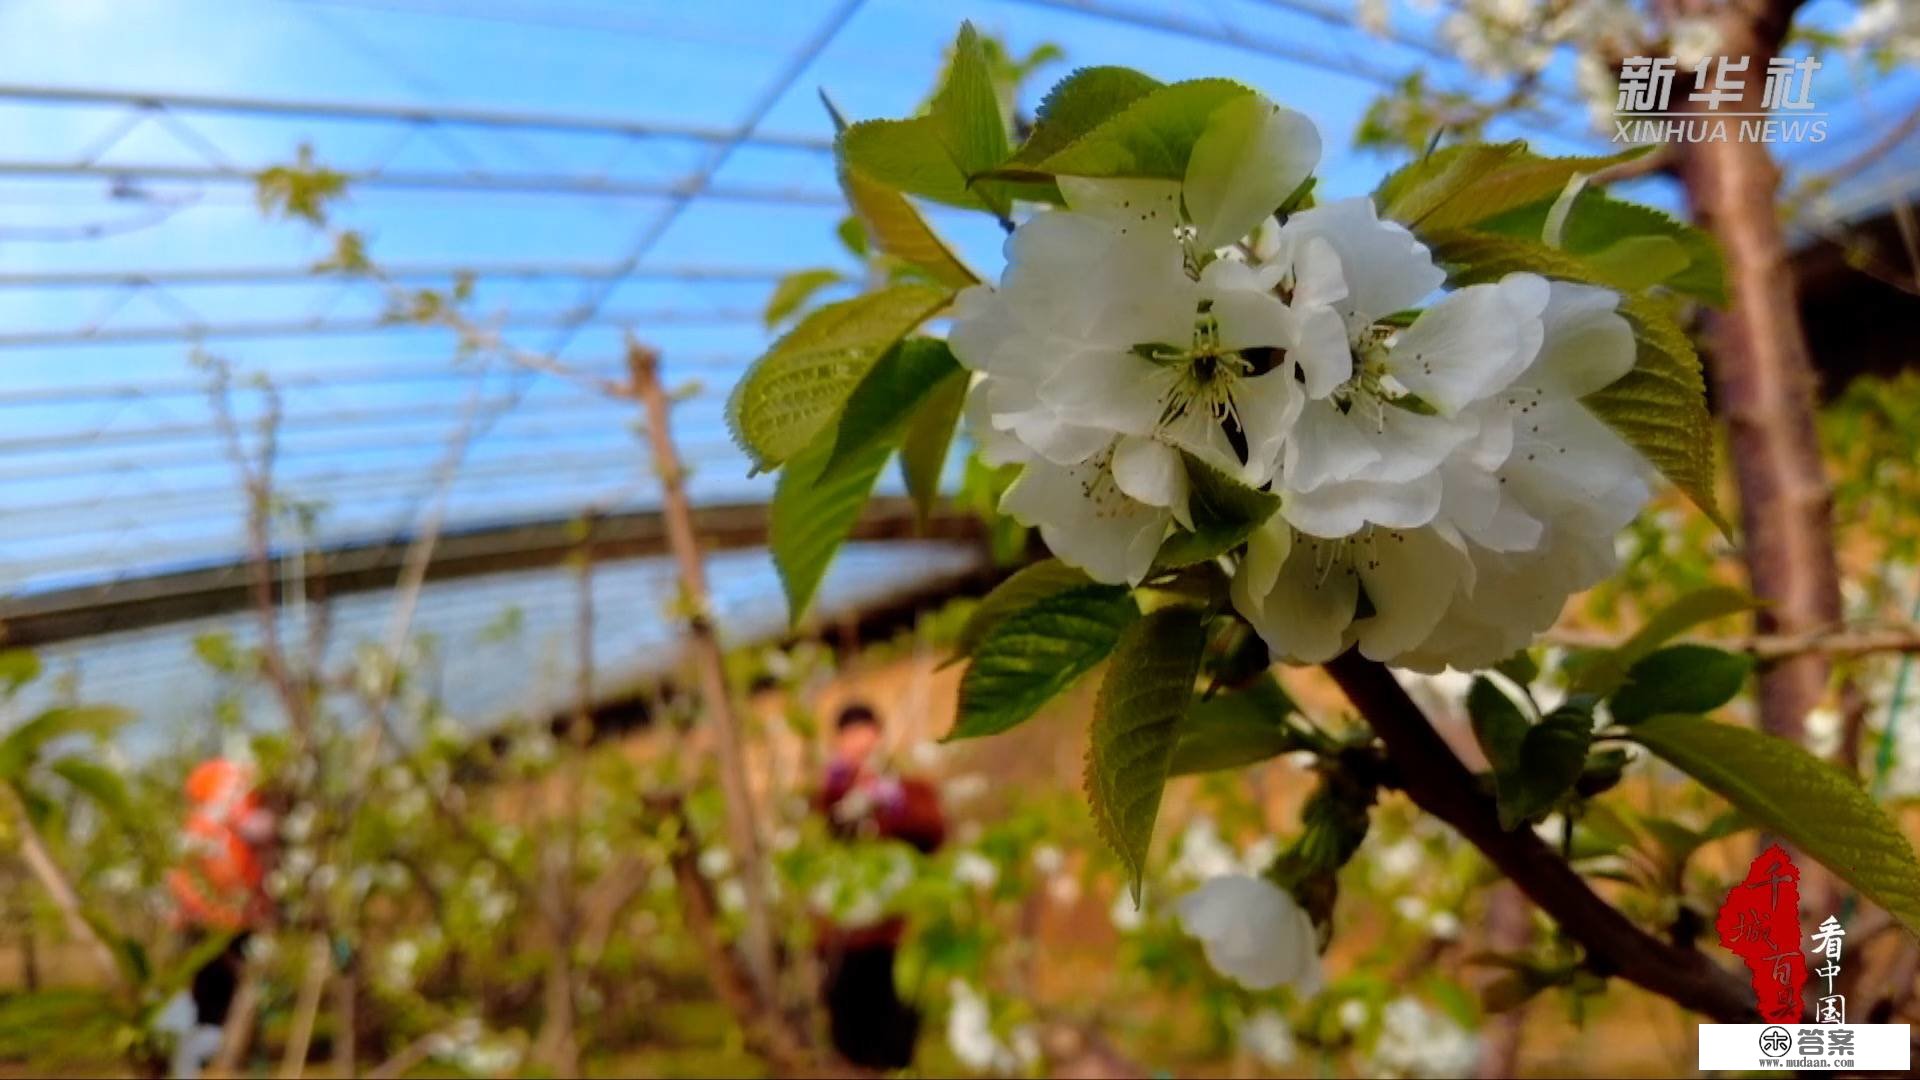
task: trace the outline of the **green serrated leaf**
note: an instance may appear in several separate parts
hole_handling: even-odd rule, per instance
[[[903,483],[914,504],[919,523],[925,525],[938,498],[941,479],[969,388],[969,380],[966,371],[956,370],[944,378],[929,391],[910,419],[902,436],[899,460]]]
[[[971,738],[1003,732],[1027,720],[1111,652],[1125,629],[1139,617],[1136,605],[1123,587],[1096,585],[1051,594],[1009,613],[990,624],[971,653],[971,662],[961,680],[957,720],[947,739]]]
[[[111,706],[80,705],[49,708],[19,725],[0,740],[0,780],[15,779],[32,766],[43,748],[57,739],[82,734],[101,736],[109,734],[132,717],[125,709]]]
[[[1682,491],[1721,529],[1728,532],[1714,493],[1715,447],[1712,420],[1707,411],[1701,363],[1692,343],[1667,306],[1650,296],[1624,295],[1619,311],[1634,328],[1637,345],[1635,368],[1615,383],[1583,399],[1584,404]],[[1570,281],[1609,285],[1580,257],[1528,240],[1469,231],[1447,231],[1426,237],[1436,259],[1451,268],[1455,285],[1495,280],[1517,270]]]
[[[845,280],[841,272],[828,268],[812,268],[793,272],[783,277],[776,285],[763,310],[763,322],[770,328],[784,322],[821,290]]]
[[[1203,79],[1172,84],[1149,90],[1075,139],[1042,158],[1011,164],[986,175],[1014,178],[1041,176],[1184,179],[1190,155],[1214,112],[1225,103],[1255,93],[1243,85],[1223,79]]]
[[[1466,703],[1473,732],[1496,777],[1517,768],[1520,758],[1520,747],[1530,727],[1530,721],[1517,704],[1492,681],[1483,676],[1476,677],[1471,685]]]
[[[877,360],[849,395],[834,433],[834,446],[825,468],[829,473],[864,455],[875,445],[897,446],[915,409],[945,380],[966,375],[944,340],[918,337],[903,340]]]
[[[865,255],[867,236],[880,251],[925,271],[936,280],[957,289],[979,283],[979,278],[930,227],[920,213],[904,196],[843,161],[840,172],[841,186],[856,214],[856,224],[864,226],[864,232],[855,232],[861,242],[856,253]]]
[[[1610,698],[1609,707],[1615,722],[1633,724],[1659,713],[1705,714],[1719,708],[1738,694],[1753,666],[1753,658],[1706,646],[1683,644],[1657,650],[1631,666],[1624,685]]]
[[[1005,162],[1010,149],[989,60],[977,31],[968,23],[962,25],[944,80],[924,115],[904,120],[873,120],[853,125],[840,134],[838,149],[841,159],[870,178],[901,191],[963,207],[987,209],[1005,218],[1012,203],[1007,186],[991,182],[974,183],[971,179]]]
[[[1202,612],[1178,605],[1151,613],[1128,627],[1115,648],[1097,700],[1088,753],[1086,785],[1097,828],[1127,866],[1134,898],[1138,902],[1148,849],[1180,725],[1191,703],[1205,640]]]
[[[1601,280],[1630,291],[1658,284],[1719,308],[1727,304],[1723,259],[1713,238],[1702,230],[1651,207],[1610,198],[1605,192],[1589,188],[1577,194],[1560,226],[1558,249],[1583,259]],[[1549,201],[1513,210],[1473,226],[1475,230],[1530,240],[1540,239],[1553,203]]]
[[[1081,570],[1054,558],[1048,558],[1022,568],[1009,576],[990,592],[973,611],[957,636],[954,659],[970,655],[991,630],[1003,619],[1045,598],[1076,589],[1107,588],[1117,595],[1123,591],[1117,586],[1099,586]]]
[[[849,395],[883,353],[950,302],[953,293],[942,287],[918,284],[900,284],[824,306],[810,313],[760,357],[736,386],[728,402],[728,423],[737,442],[761,470],[775,468],[806,447],[837,418]]]
[[[1241,544],[1280,507],[1280,497],[1269,492],[1253,489],[1196,457],[1183,453],[1189,485],[1189,509],[1194,529],[1176,531],[1164,543],[1155,561],[1160,568],[1178,568],[1211,560]]]
[[[1613,155],[1588,157],[1543,157],[1531,153],[1523,143],[1464,144],[1439,150],[1398,170],[1384,181],[1374,196],[1382,217],[1399,222],[1420,233],[1470,228],[1521,207],[1554,200],[1571,180],[1642,156],[1649,148],[1637,147]]]
[[[1766,829],[1783,836],[1889,912],[1912,934],[1920,937],[1920,861],[1902,832],[1853,777],[1791,743],[1768,734],[1685,715],[1659,715],[1634,726],[1631,737],[1711,790]]]
[[[851,532],[893,447],[888,441],[874,442],[829,469],[837,432],[828,429],[781,471],[769,511],[769,546],[787,598],[790,622],[797,625],[805,614],[837,550]]]
[[[1031,133],[1008,164],[1035,165],[1081,138],[1149,93],[1162,88],[1164,84],[1138,71],[1119,66],[1100,66],[1079,69],[1057,83],[1048,93],[1038,109]]]
[[[1632,667],[1674,637],[1702,623],[1752,610],[1759,604],[1748,592],[1732,587],[1715,585],[1700,588],[1685,594],[1653,615],[1619,647],[1584,659],[1573,678],[1573,690],[1604,696],[1612,693],[1622,685]]]
[[[1192,706],[1178,726],[1177,739],[1169,767],[1169,776],[1241,768],[1305,747],[1286,719],[1296,708],[1270,671],[1243,689],[1221,693]]]
[[[1516,768],[1504,774],[1496,773],[1497,803],[1502,827],[1511,830],[1550,811],[1572,789],[1581,776],[1592,740],[1593,717],[1583,709],[1564,707],[1556,710],[1528,729],[1519,745]]]

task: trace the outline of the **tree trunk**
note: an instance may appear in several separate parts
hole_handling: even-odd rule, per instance
[[[1684,144],[1679,169],[1697,220],[1717,237],[1727,262],[1730,309],[1713,317],[1707,367],[1718,409],[1726,421],[1740,503],[1743,549],[1752,591],[1765,604],[1756,617],[1760,634],[1803,633],[1837,622],[1841,609],[1832,533],[1831,496],[1815,427],[1815,380],[1777,205],[1780,173],[1766,144],[1731,140]],[[1830,669],[1825,655],[1810,652],[1762,665],[1758,679],[1761,728],[1797,743],[1803,741],[1806,715],[1824,701]],[[1719,55],[1749,58],[1742,99],[1717,111],[1760,113],[1766,71],[1790,20],[1793,4],[1751,5],[1735,3],[1722,16]],[[1729,135],[1738,135],[1737,121],[1728,119]]]

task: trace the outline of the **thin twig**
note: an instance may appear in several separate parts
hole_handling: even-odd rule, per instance
[[[694,662],[699,672],[703,707],[717,747],[730,844],[745,895],[743,941],[749,973],[762,1000],[773,1001],[776,979],[771,922],[760,842],[746,767],[742,734],[729,692],[722,653],[713,626],[702,552],[692,524],[692,513],[684,486],[684,472],[671,436],[669,398],[658,377],[658,353],[629,339],[627,350],[633,392],[644,405],[648,443],[661,487],[662,507],[669,541],[678,564]]]
[[[280,1076],[294,1080],[302,1076],[306,1063],[313,1033],[331,968],[331,955],[325,935],[315,935],[309,940],[307,961],[280,1067]]]
[[[1682,643],[1704,645],[1730,652],[1749,654],[1764,662],[1817,653],[1829,657],[1853,657],[1883,653],[1920,653],[1920,627],[1898,625],[1874,628],[1842,626],[1820,628],[1800,634],[1762,634],[1730,639],[1688,639]],[[1556,630],[1545,635],[1543,643],[1565,647],[1608,649],[1619,647],[1625,639],[1602,633],[1577,630]]]
[[[0,780],[0,800],[6,804],[7,813],[13,818],[22,857],[58,909],[69,932],[85,949],[110,985],[117,990],[125,988],[125,977],[112,951],[85,916],[79,896],[46,846],[32,820],[25,804],[11,781]]]

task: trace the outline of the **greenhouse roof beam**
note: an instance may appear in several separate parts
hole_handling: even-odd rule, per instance
[[[237,562],[0,600],[0,642],[10,647],[38,647],[55,642],[242,610],[250,604],[251,577],[249,564]],[[556,565],[581,550],[578,515],[565,518],[468,528],[442,534],[426,573],[430,581]],[[409,536],[395,536],[326,550],[283,554],[275,559],[271,574],[277,599],[281,583],[299,579],[304,568],[322,567],[306,577],[309,594],[333,596],[392,588],[399,579],[410,542]],[[979,539],[979,524],[971,515],[937,510],[922,526],[915,507],[903,497],[873,499],[851,536],[852,540]],[[650,509],[594,519],[591,545],[597,559],[658,556],[667,550],[663,515]],[[709,551],[759,547],[767,542],[767,506],[755,503],[697,507],[694,523]]]

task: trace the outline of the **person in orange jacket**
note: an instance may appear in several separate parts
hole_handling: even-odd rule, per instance
[[[277,829],[277,818],[259,789],[253,766],[224,757],[201,762],[189,773],[184,786],[188,808],[181,835],[182,862],[168,873],[166,881],[175,902],[175,921],[191,948],[216,936],[226,936],[226,946],[195,972],[190,988],[191,1018],[186,1000],[173,1009],[176,1046],[172,1071],[175,1076],[195,1076],[218,1049],[222,1031],[237,992],[251,933],[268,925],[274,912],[265,887]]]
[[[899,1069],[911,1064],[920,1021],[918,1010],[900,999],[894,980],[894,963],[906,927],[903,918],[891,916],[863,926],[823,926],[819,943],[825,970],[823,990],[834,1046],[849,1063],[873,1069]],[[945,822],[934,787],[921,779],[894,775],[874,763],[881,739],[880,719],[871,707],[856,703],[845,707],[837,717],[832,754],[816,804],[839,836],[897,840],[929,854],[944,840]]]

